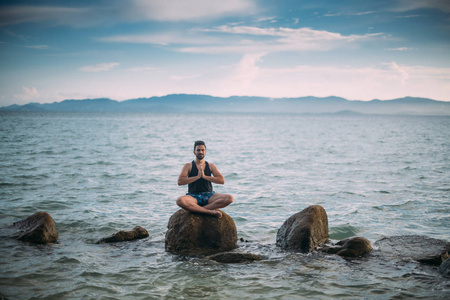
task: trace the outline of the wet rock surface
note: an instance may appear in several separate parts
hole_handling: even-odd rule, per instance
[[[449,257],[450,243],[442,240],[416,235],[408,235],[404,236],[397,236],[387,237],[377,241],[374,244],[378,249],[381,255],[394,258],[408,258],[423,263],[435,265],[439,265]]]
[[[136,240],[145,238],[149,236],[149,234],[146,229],[140,226],[135,226],[132,230],[128,231],[120,231],[108,237],[103,238],[97,242],[97,244],[104,243],[112,243],[128,241]]]
[[[57,242],[58,237],[58,233],[54,219],[46,212],[38,212],[20,221],[14,223],[14,224],[11,226],[19,231],[15,234],[18,240],[34,243],[41,244],[53,243]]]
[[[439,270],[440,273],[447,277],[450,277],[450,258],[448,258],[440,265]]]
[[[326,242],[329,236],[327,215],[323,207],[318,205],[313,205],[306,208],[300,212],[289,217],[278,230],[275,244],[285,250],[299,251],[304,253],[308,253],[312,251],[321,244]]]
[[[354,238],[345,239],[340,241],[332,246],[322,248],[321,251],[330,254],[335,254],[344,257],[348,257],[353,258],[361,256],[372,251],[372,247],[369,240],[365,238],[361,237],[352,237]]]
[[[234,221],[230,216],[223,212],[222,219],[217,217],[204,214],[191,213],[181,209],[173,214],[169,220],[168,227],[165,238],[165,250],[177,254],[186,254],[191,255],[208,254],[232,250],[237,247],[237,230]]]
[[[250,263],[256,261],[262,260],[262,256],[250,253],[227,252],[222,252],[224,253],[219,253],[205,257],[207,259],[213,260],[222,263]]]

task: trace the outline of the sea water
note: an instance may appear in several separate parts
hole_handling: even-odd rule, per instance
[[[50,299],[321,299],[378,299],[445,298],[450,296],[450,281],[437,272],[437,268],[420,264],[407,258],[386,260],[370,256],[351,260],[315,252],[308,254],[285,252],[275,246],[277,230],[287,218],[310,205],[318,204],[324,207],[328,215],[330,238],[334,241],[353,236],[364,236],[372,242],[387,236],[416,234],[450,241],[450,117],[293,115],[283,114],[158,114],[68,113],[1,113],[0,118],[0,298],[15,299],[43,298]],[[177,186],[177,179],[183,165],[193,159],[193,142],[198,139],[205,140],[207,147],[206,159],[216,165],[225,178],[225,185],[215,185],[216,192],[233,194],[235,202],[223,210],[235,220],[239,239],[239,251],[260,254],[264,260],[248,264],[221,264],[201,258],[173,255],[164,250],[164,240],[169,218],[178,208],[175,203],[177,197],[186,193],[187,186]],[[33,245],[12,239],[7,226],[38,211],[46,211],[55,219],[59,233],[59,243],[51,245]],[[147,229],[151,237],[142,240],[112,244],[95,244],[100,239],[121,230],[129,230],[138,225]]]

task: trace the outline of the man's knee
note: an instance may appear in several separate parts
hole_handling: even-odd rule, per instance
[[[181,196],[177,198],[176,203],[178,206],[183,207],[185,205],[186,201],[184,196]]]
[[[232,195],[228,194],[227,193],[227,198],[226,198],[228,202],[228,204],[234,203],[233,202],[234,199]]]

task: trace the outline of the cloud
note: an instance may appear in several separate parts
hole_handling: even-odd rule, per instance
[[[243,57],[235,69],[232,78],[235,82],[235,85],[238,84],[245,88],[249,87],[254,80],[259,76],[260,72],[260,68],[256,64],[261,61],[262,61],[262,57],[268,53],[257,53],[255,54],[247,54],[243,56]]]
[[[128,43],[135,44],[151,44],[165,46],[176,44],[204,44],[217,43],[219,39],[212,37],[207,37],[203,35],[195,34],[188,32],[160,32],[162,33],[149,34],[127,35],[119,35],[107,37],[100,38],[99,41],[106,42]]]
[[[101,38],[99,40],[103,42],[111,42],[128,43],[145,44],[168,45],[174,41],[177,41],[176,37],[171,34],[165,34],[150,34],[128,35],[119,35]]]
[[[446,13],[450,13],[450,1],[446,0],[398,0],[398,4],[391,9],[393,11],[402,12],[420,9],[427,8],[437,9],[442,11]]]
[[[178,50],[183,52],[196,53],[246,53],[273,52],[298,51],[327,51],[337,48],[355,44],[356,42],[370,40],[382,35],[382,33],[377,33],[361,35],[342,35],[339,33],[321,30],[316,30],[306,27],[297,29],[285,28],[264,28],[244,26],[231,26],[225,25],[209,29],[202,30],[205,32],[210,32],[230,35],[222,37],[222,45],[211,45],[199,47],[185,47]]]
[[[367,38],[367,37],[376,35],[378,34],[357,35],[353,35],[345,36],[338,33],[322,30],[316,30],[306,27],[297,29],[278,27],[280,28],[264,28],[245,26],[237,26],[233,27],[224,25],[225,26],[220,26],[213,29],[205,30],[204,31],[225,33],[238,34],[252,35],[257,36],[270,36],[287,38],[301,40],[338,40],[353,41]]]
[[[29,87],[23,86],[22,89],[22,93],[17,95],[14,95],[14,98],[21,101],[28,101],[39,98],[39,93],[36,88],[37,87]]]
[[[387,67],[387,70],[392,71],[390,74],[391,78],[393,76],[397,77],[400,81],[401,84],[405,84],[407,80],[408,80],[410,76],[408,72],[405,68],[401,67],[395,62],[392,62],[388,63],[383,63],[382,65]]]
[[[407,15],[403,16],[396,16],[396,18],[414,18],[421,17],[421,15]]]
[[[364,15],[373,14],[376,12],[374,11],[365,11],[363,12],[357,12],[350,14],[353,15],[359,16]]]
[[[370,14],[374,14],[376,12],[374,11],[364,11],[362,12],[344,12],[332,13],[324,14],[325,17],[345,16],[362,16]]]
[[[413,50],[413,48],[405,47],[400,47],[396,48],[389,48],[386,50],[393,51],[408,51]]]
[[[169,32],[154,34],[126,35],[113,36],[100,38],[99,40],[105,42],[135,43],[150,44],[165,46],[171,46],[173,50],[188,53],[214,54],[229,53],[235,53],[242,54],[249,53],[303,51],[328,51],[336,48],[354,46],[360,42],[372,40],[378,38],[384,34],[380,33],[370,33],[362,35],[343,35],[339,33],[322,30],[315,30],[307,27],[295,29],[281,27],[277,28],[264,28],[248,26],[236,26],[224,25],[208,29],[195,28],[182,32]]]
[[[271,17],[262,17],[257,19],[256,21],[259,22],[264,22],[268,21],[272,22],[276,22],[276,20],[274,20],[278,17],[273,16]]]
[[[186,76],[180,75],[173,75],[168,78],[175,81],[182,81],[189,80],[197,78],[199,78],[203,75],[199,74],[195,74],[191,75],[184,75]]]
[[[128,9],[124,9],[123,16],[125,19],[137,21],[140,20],[150,20],[176,22],[181,21],[190,21],[219,18],[225,16],[240,14],[247,14],[257,8],[253,0],[232,0],[222,1],[200,0],[173,0],[169,1],[165,0],[154,0],[150,1],[144,0],[134,0],[129,3]]]
[[[77,24],[90,10],[83,8],[77,8],[54,6],[44,6],[22,5],[18,5],[16,6],[3,6],[0,12],[0,26],[19,24],[24,23],[51,21],[58,25],[65,24]]]
[[[185,21],[196,21],[208,19],[214,19],[232,15],[242,14],[243,15],[256,10],[256,6],[254,0],[229,0],[225,1],[193,0],[188,1],[184,0],[154,0],[150,1],[144,0],[101,0],[96,3],[89,6],[75,2],[70,5],[79,5],[78,7],[41,5],[6,5],[1,7],[0,14],[0,26],[11,25],[25,23],[33,23],[44,22],[53,26],[66,25],[77,27],[86,27],[101,24],[113,24],[123,22],[160,21],[172,22]]]
[[[28,38],[22,35],[17,34],[14,32],[6,28],[0,28],[1,33],[2,32],[6,35],[14,37],[19,39],[23,41],[26,41]],[[1,14],[1,9],[0,11],[0,16]],[[1,24],[1,20],[0,22]]]
[[[32,45],[30,46],[25,46],[25,48],[34,49],[40,50],[44,50],[49,49],[49,46],[47,45]]]
[[[127,71],[139,73],[152,72],[158,69],[154,67],[135,67],[133,68],[129,68]]]
[[[311,95],[322,97],[333,95],[344,97],[351,100],[390,99],[409,96],[425,97],[449,101],[448,96],[450,92],[450,68],[442,68],[419,66],[402,65],[395,62],[384,63],[374,67],[365,67],[297,65],[285,68],[269,68],[260,66],[261,56],[244,56],[241,61],[232,67],[227,77],[223,79],[220,85],[221,89],[214,92],[223,96],[236,95],[248,95],[270,97],[295,97]],[[243,74],[240,78],[235,74]],[[245,84],[239,80],[244,80]]]
[[[120,65],[120,64],[116,62],[111,62],[113,63],[100,63],[102,64],[84,66],[80,68],[79,67],[79,71],[86,72],[99,72],[108,71]]]

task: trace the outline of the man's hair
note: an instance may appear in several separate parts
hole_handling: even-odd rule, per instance
[[[204,141],[198,140],[199,141],[195,141],[194,146],[194,152],[195,150],[198,145],[202,145],[205,146],[205,150],[206,148],[206,146]]]

